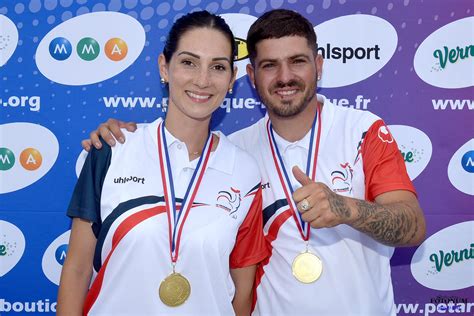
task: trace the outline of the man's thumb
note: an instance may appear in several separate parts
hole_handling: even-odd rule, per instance
[[[292,169],[293,174],[296,180],[303,186],[309,184],[313,182],[298,166],[294,166]]]

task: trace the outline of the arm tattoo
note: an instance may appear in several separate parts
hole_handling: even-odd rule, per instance
[[[412,208],[406,203],[398,203],[395,205],[382,205],[360,200],[355,203],[359,212],[359,216],[354,222],[352,226],[357,229],[365,233],[380,242],[387,245],[394,246],[407,243],[414,239],[417,233],[418,227],[418,219]]]
[[[330,204],[330,208],[333,213],[339,217],[343,219],[347,219],[351,217],[351,212],[343,197],[335,193],[328,189],[327,188],[328,199]]]

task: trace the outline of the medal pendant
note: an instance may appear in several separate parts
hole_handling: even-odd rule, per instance
[[[323,265],[321,259],[311,252],[306,251],[296,256],[293,262],[292,267],[292,272],[294,276],[298,281],[306,284],[315,282],[322,275]]]
[[[172,307],[180,306],[189,298],[191,291],[191,287],[189,281],[185,277],[178,273],[173,272],[161,282],[159,289],[159,296],[161,301],[166,305]]]

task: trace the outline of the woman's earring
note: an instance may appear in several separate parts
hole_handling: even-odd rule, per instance
[[[233,89],[231,87],[228,91],[229,94],[232,94],[233,93]]]
[[[319,75],[318,74],[317,80],[320,81],[321,80],[321,76]]]
[[[165,84],[166,82],[164,78],[161,78],[160,80],[161,84]]]

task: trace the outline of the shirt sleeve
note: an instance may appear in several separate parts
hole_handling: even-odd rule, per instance
[[[254,190],[247,194],[247,196],[254,195],[254,197],[249,210],[245,218],[238,231],[235,245],[230,257],[230,268],[232,269],[241,268],[257,264],[265,259],[269,254],[265,241],[263,231],[262,198],[262,191],[259,183]]]
[[[382,120],[376,120],[368,130],[364,138],[361,149],[363,160],[363,166],[365,177],[365,184],[366,200],[373,201],[379,195],[386,192],[397,190],[407,190],[416,194],[414,187],[407,173],[405,163],[395,140],[385,124]]]
[[[67,211],[67,215],[72,218],[80,218],[92,222],[94,227],[100,226],[101,221],[100,212],[100,204],[102,187],[111,159],[111,148],[102,140],[101,140],[104,145],[101,150],[92,149],[86,159],[77,182]]]

